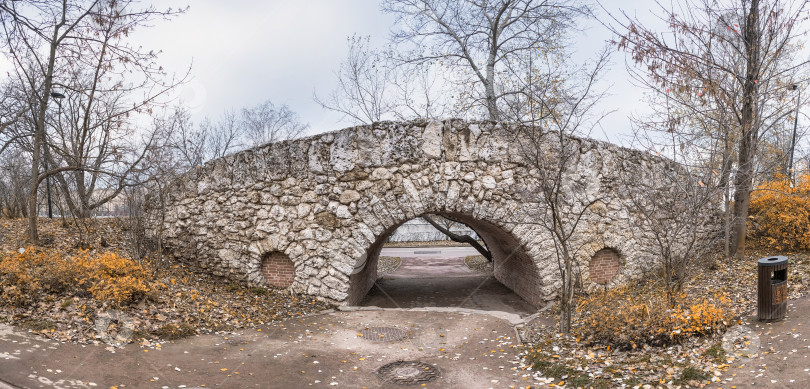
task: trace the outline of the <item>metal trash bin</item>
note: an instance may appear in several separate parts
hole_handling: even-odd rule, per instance
[[[758,319],[761,321],[776,321],[784,319],[786,311],[787,301],[787,280],[788,258],[785,256],[774,256],[762,258],[758,260]]]

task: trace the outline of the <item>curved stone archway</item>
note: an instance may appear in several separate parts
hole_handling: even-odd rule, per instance
[[[368,259],[375,260],[383,239],[402,223],[426,213],[448,214],[472,226],[496,254],[496,278],[536,306],[554,298],[560,282],[553,243],[538,221],[545,216],[536,191],[537,170],[516,153],[515,128],[502,123],[451,121],[382,122],[296,140],[269,144],[217,159],[190,172],[173,185],[162,219],[152,210],[153,228],[161,220],[168,251],[215,274],[257,285],[268,285],[267,276],[262,273],[262,259],[270,253],[284,253],[296,271],[290,290],[345,304],[357,302],[373,283]],[[622,185],[617,172],[628,167],[671,166],[672,162],[644,153],[588,139],[577,139],[580,153],[565,173],[569,191],[597,196],[601,199],[592,205],[572,243],[577,247],[576,260],[585,265],[597,251],[609,246],[622,254],[623,265],[610,284],[617,284],[652,266],[654,242],[636,227],[641,224],[624,197],[631,188]]]
[[[536,293],[538,285],[543,285],[534,262],[526,253],[523,243],[495,223],[488,222],[474,217],[468,214],[444,212],[440,210],[432,210],[428,213],[448,216],[465,224],[472,228],[484,242],[492,254],[493,258],[494,275],[496,279],[534,306],[539,307],[545,303],[540,293]],[[358,305],[377,280],[377,261],[384,244],[395,230],[407,220],[403,220],[384,230],[368,249],[365,256],[366,260],[357,264],[349,280],[349,290],[346,303],[350,305]]]

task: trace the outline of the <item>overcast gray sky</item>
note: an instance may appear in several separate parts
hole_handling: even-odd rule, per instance
[[[191,64],[193,79],[178,92],[184,102],[192,108],[195,121],[207,116],[215,118],[225,110],[254,105],[269,99],[276,104],[285,104],[298,113],[303,121],[311,125],[310,134],[340,129],[352,124],[341,120],[341,115],[325,110],[313,100],[313,91],[324,95],[336,85],[334,73],[347,51],[347,37],[353,34],[372,36],[372,45],[384,46],[393,23],[393,16],[381,13],[379,0],[268,0],[264,1],[244,0],[161,0],[160,7],[190,7],[186,13],[169,22],[156,21],[152,28],[142,28],[132,37],[149,49],[163,50],[160,61],[167,70],[182,73]],[[631,131],[628,115],[645,111],[646,103],[640,102],[644,91],[633,86],[625,68],[625,54],[613,51],[613,65],[605,75],[603,85],[612,95],[601,103],[601,111],[616,111],[601,122],[603,127],[592,132],[593,137],[624,144]],[[576,53],[571,60],[581,63],[602,47],[610,35],[597,21],[588,21],[583,32],[574,35]],[[607,6],[614,14],[620,9],[651,23],[656,21],[648,9],[655,4],[653,0],[609,0]],[[0,70],[7,70],[10,66],[0,57]]]
[[[271,99],[275,104],[287,104],[311,125],[310,134],[348,127],[349,122],[340,122],[341,116],[323,109],[313,101],[313,90],[325,95],[335,84],[334,72],[347,52],[346,38],[354,33],[372,36],[372,43],[381,45],[386,42],[394,17],[381,13],[378,0],[310,0],[302,1],[194,0],[186,14],[170,22],[157,22],[154,27],[142,30],[136,37],[148,48],[163,49],[161,63],[168,69],[179,72],[191,63],[193,80],[180,91],[184,101],[194,109],[194,118],[217,117],[224,109],[235,109]],[[630,133],[627,115],[637,105],[641,92],[630,86],[624,68],[624,54],[614,53],[613,65],[604,82],[614,85],[610,90],[613,96],[602,105],[604,110],[621,109],[602,123],[612,142],[621,143],[620,134]],[[599,48],[609,36],[602,26],[592,22],[586,31],[576,37],[578,53],[574,60],[583,60]],[[638,1],[611,1],[611,7],[634,10]],[[189,2],[170,0],[159,4],[177,7]],[[599,130],[593,137],[606,138]]]
[[[344,127],[348,123],[337,123],[341,116],[326,111],[313,101],[313,91],[326,92],[335,84],[334,72],[347,50],[346,38],[353,33],[372,36],[375,43],[383,44],[394,19],[381,13],[377,1],[361,0],[247,1],[194,0],[187,13],[168,23],[160,23],[136,36],[144,41],[144,47],[157,47],[163,50],[161,62],[166,68],[181,71],[184,65],[192,64],[192,81],[182,89],[181,95],[186,103],[192,107],[196,117],[205,116],[216,117],[225,109],[236,109],[270,99],[276,104],[287,104],[312,126],[312,132],[323,132]],[[172,0],[166,4],[181,5],[187,2]]]

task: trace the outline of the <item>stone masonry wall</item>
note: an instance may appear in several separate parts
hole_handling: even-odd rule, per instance
[[[522,160],[512,137],[514,130],[501,123],[450,121],[383,122],[255,148],[218,159],[194,170],[175,183],[164,217],[164,236],[171,253],[217,275],[258,285],[269,285],[261,267],[264,256],[274,252],[286,254],[296,271],[290,290],[344,303],[357,303],[377,277],[373,266],[382,243],[398,225],[426,213],[448,214],[474,228],[495,254],[495,277],[537,306],[554,298],[560,282],[553,243],[538,221],[545,217],[535,186],[538,170]],[[621,186],[617,173],[630,166],[647,168],[668,165],[668,161],[643,153],[592,140],[580,139],[578,159],[565,170],[572,201],[599,197],[599,201],[591,205],[574,239],[579,265],[587,274],[590,257],[607,246],[619,252],[624,264],[609,285],[620,283],[650,267],[656,255],[650,235],[633,226],[641,225],[623,197],[632,187]],[[586,276],[582,278],[586,288],[598,286]]]

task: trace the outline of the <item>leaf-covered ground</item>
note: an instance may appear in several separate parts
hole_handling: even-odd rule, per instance
[[[0,306],[0,321],[27,328],[51,339],[84,343],[99,343],[102,337],[114,333],[131,331],[130,341],[152,342],[162,339],[170,339],[194,334],[236,330],[293,317],[299,317],[329,308],[328,304],[306,296],[292,296],[287,291],[252,287],[194,271],[184,264],[169,259],[158,263],[153,255],[143,258],[144,265],[155,275],[151,297],[137,303],[122,307],[112,307],[88,297],[49,295],[43,294],[36,305],[25,307]],[[78,225],[71,221],[63,223],[58,219],[41,221],[39,226],[41,239],[45,247],[70,256],[82,248],[93,252],[112,251],[132,258],[132,242],[134,237],[125,220],[112,219],[94,220]],[[0,252],[5,253],[18,250],[26,245],[25,230],[27,221],[2,219],[0,223]],[[109,316],[120,320],[97,320],[100,316]],[[107,324],[110,328],[100,328],[99,323]]]
[[[529,341],[523,355],[522,368],[529,372],[536,382],[553,386],[607,388],[622,387],[633,388],[724,387],[735,388],[735,369],[739,369],[754,358],[773,353],[773,349],[759,347],[757,333],[745,330],[744,326],[734,325],[754,321],[757,305],[757,259],[774,255],[789,255],[789,299],[805,296],[810,285],[810,256],[806,253],[772,253],[754,249],[749,251],[745,259],[719,259],[713,264],[695,270],[694,276],[685,287],[689,296],[712,296],[719,292],[726,293],[738,318],[729,331],[701,338],[693,338],[683,343],[667,347],[641,347],[635,350],[617,351],[608,346],[590,343],[576,335],[576,328],[571,336],[562,335],[553,330],[557,317],[552,310],[546,311],[534,324],[522,327],[522,338]]]

